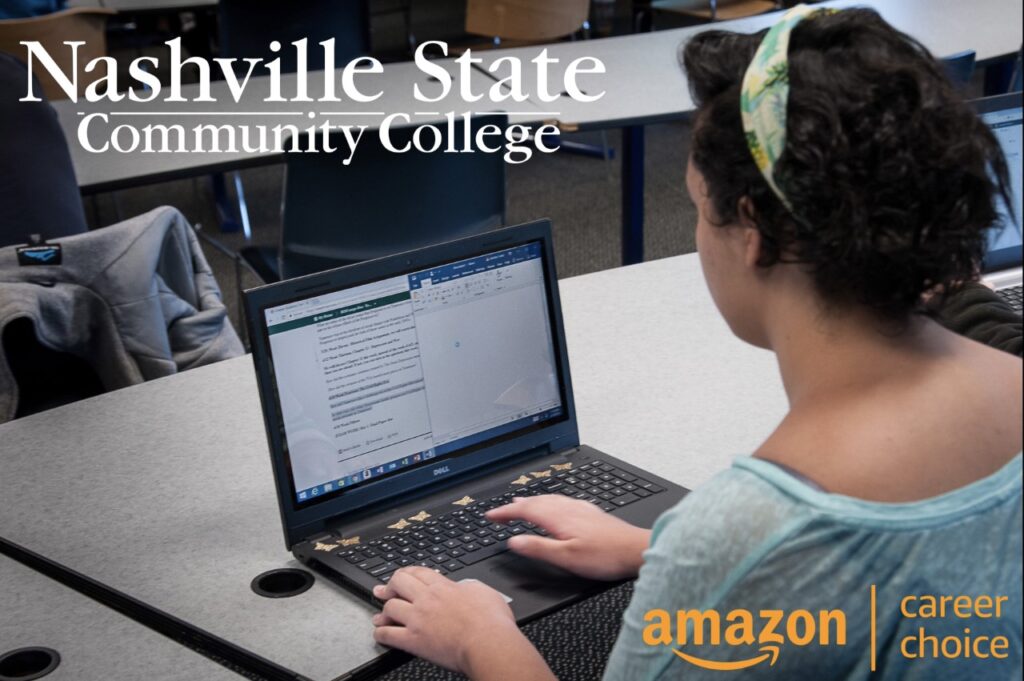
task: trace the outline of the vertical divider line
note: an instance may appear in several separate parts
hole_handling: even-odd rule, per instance
[[[876,585],[872,584],[870,587],[870,672],[876,672]]]

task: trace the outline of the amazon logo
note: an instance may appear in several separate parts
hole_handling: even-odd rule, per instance
[[[704,669],[720,671],[734,671],[746,669],[765,663],[771,666],[775,664],[784,646],[833,645],[846,645],[846,616],[842,610],[821,610],[816,615],[807,610],[786,611],[770,609],[754,612],[744,609],[734,609],[723,615],[716,610],[679,610],[674,615],[663,609],[651,609],[644,616],[643,642],[650,646],[671,646],[674,654],[685,662]],[[740,659],[724,654],[720,658],[698,656],[686,650],[687,645],[756,648],[754,654]]]

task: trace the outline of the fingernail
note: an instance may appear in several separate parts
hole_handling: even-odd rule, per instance
[[[377,585],[373,587],[373,593],[378,596],[384,592],[384,587],[381,585]]]
[[[379,624],[381,616],[378,614],[372,616],[371,620],[372,624],[376,625]]]

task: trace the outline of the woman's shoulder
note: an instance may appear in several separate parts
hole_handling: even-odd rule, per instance
[[[747,458],[742,456],[732,467],[721,472],[690,493],[660,517],[653,528],[649,558],[665,558],[673,565],[693,569],[695,559],[708,564],[734,563],[753,553],[760,546],[778,543],[795,532],[811,518],[810,509],[799,500],[758,472],[743,465]]]

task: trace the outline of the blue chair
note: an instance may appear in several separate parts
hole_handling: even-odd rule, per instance
[[[32,234],[38,234],[44,239],[52,239],[88,231],[86,221],[69,149],[56,113],[48,102],[18,102],[24,95],[28,72],[25,64],[13,56],[0,52],[0,130],[4,131],[0,139],[0,246],[26,243]],[[39,93],[43,90],[36,79],[35,92]]]
[[[951,55],[946,56],[942,60],[944,66],[948,77],[955,87],[960,90],[966,89],[970,84],[975,71],[976,61],[976,52],[973,50],[968,50]]]
[[[365,0],[292,0],[286,3],[279,0],[221,0],[218,4],[218,13],[221,56],[232,58],[256,57],[267,60],[280,56],[282,73],[295,72],[297,68],[295,52],[290,46],[291,42],[304,38],[308,39],[308,67],[309,71],[324,70],[323,52],[318,43],[331,38],[335,39],[335,63],[339,68],[355,57],[368,54],[370,46],[367,4]],[[275,39],[282,44],[281,53],[270,52],[269,45]]]
[[[221,0],[218,4],[218,18],[221,56],[238,59],[253,57],[267,61],[280,58],[282,74],[297,71],[297,57],[291,42],[307,38],[307,70],[312,71],[324,70],[324,54],[319,42],[335,38],[335,65],[339,69],[352,59],[368,54],[370,46],[367,0],[293,0],[289,3],[278,0]],[[214,195],[223,231],[237,231],[240,227],[248,240],[252,235],[241,177],[236,171],[232,175],[237,197],[237,213],[229,206],[224,174],[212,175]],[[274,40],[281,42],[282,49],[277,53],[271,51],[269,45]]]
[[[287,155],[280,248],[248,247],[239,251],[242,258],[264,281],[276,281],[433,244],[494,229],[505,224],[506,200],[505,163],[501,153],[424,153],[414,150],[399,154],[385,149],[375,131],[366,131],[350,166],[344,166],[340,160],[350,154],[343,134],[332,134],[331,143],[338,151],[331,153],[296,153]],[[506,116],[477,116],[470,121],[472,139],[484,124],[508,125]],[[412,140],[413,127],[391,128],[390,139],[399,149]],[[457,121],[454,130],[455,139],[463,140],[464,122]],[[446,127],[439,126],[444,138],[441,149],[447,144]]]

